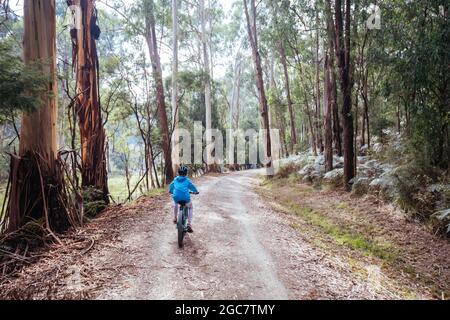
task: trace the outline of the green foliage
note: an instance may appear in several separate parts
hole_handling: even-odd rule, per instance
[[[373,118],[373,119],[371,123],[372,127],[372,133],[378,137],[383,144],[387,142],[388,138],[387,134],[386,134],[385,130],[391,129],[395,124],[395,122],[390,118],[385,115],[383,115]]]
[[[37,62],[29,66],[24,66],[21,61],[20,56],[14,49],[13,43],[9,40],[0,40],[0,124],[12,120],[17,111],[32,111],[39,107],[42,102],[42,96],[47,90],[48,79],[42,74],[41,67],[44,62]]]
[[[450,98],[449,94],[450,76],[449,64],[450,58],[450,30],[447,18],[442,15],[441,9],[448,14],[449,8],[443,1],[433,0],[425,0],[412,2],[393,1],[383,2],[383,29],[369,33],[375,42],[371,46],[369,59],[372,70],[381,75],[380,82],[381,93],[385,98],[388,105],[384,104],[384,108],[395,110],[399,107],[409,115],[410,121],[409,127],[405,128],[410,134],[409,141],[414,149],[429,155],[429,164],[447,169],[450,161],[449,114]]]
[[[98,190],[93,188],[87,188],[82,192],[83,199],[84,213],[86,217],[91,218],[95,217],[98,214],[107,207],[107,205],[103,198],[103,194],[102,190]]]
[[[434,167],[424,165],[424,163],[414,159],[413,161],[397,168],[394,175],[395,179],[394,181],[396,189],[398,193],[397,203],[401,206],[400,207],[413,216],[426,221],[434,211],[434,205],[436,201],[436,195],[427,190],[427,186],[438,179],[441,175],[441,172]]]

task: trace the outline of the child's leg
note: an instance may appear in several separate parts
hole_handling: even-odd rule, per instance
[[[178,204],[174,202],[174,206],[173,210],[174,216],[174,220],[177,220],[178,212]]]
[[[187,205],[189,210],[188,211],[188,224],[191,225],[193,218],[193,208],[192,201]]]

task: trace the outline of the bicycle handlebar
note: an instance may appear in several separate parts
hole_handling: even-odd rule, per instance
[[[201,192],[197,192],[197,193],[189,191],[189,193],[195,195],[197,195]],[[170,195],[171,194],[173,193],[169,191]]]

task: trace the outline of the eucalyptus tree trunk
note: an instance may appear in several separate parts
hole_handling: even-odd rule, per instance
[[[76,108],[76,112],[78,116],[79,124],[81,148],[81,166],[82,188],[93,188],[101,191],[103,195],[103,199],[107,204],[109,201],[109,194],[107,180],[105,137],[105,133],[100,103],[99,82],[99,64],[96,45],[96,40],[98,40],[100,35],[100,30],[97,24],[97,18],[95,8],[95,0],[70,0],[67,4],[78,6],[81,10],[81,29],[72,29],[71,31],[73,50],[72,54],[73,58],[73,65],[76,72],[77,93]]]
[[[206,30],[206,22],[205,0],[200,0],[201,33],[201,36],[203,59],[204,85],[205,101],[206,145],[207,146],[206,153],[206,160],[208,171],[215,171],[215,162],[214,158],[212,154],[214,151],[214,144],[213,144],[211,131],[212,127],[212,122],[211,117],[212,113],[211,98],[211,71],[210,66],[209,47],[209,38],[208,34]]]
[[[363,133],[362,132],[363,137],[363,141],[368,143],[367,144],[367,145],[370,150],[370,135],[369,114],[369,107],[368,86],[368,69],[367,64],[364,68],[364,71],[362,77],[362,85],[361,96],[363,99]],[[366,132],[367,134],[367,140],[365,140],[364,135]]]
[[[269,115],[275,115],[275,122],[276,126],[280,129],[281,133],[280,137],[281,139],[281,147],[283,156],[289,156],[290,151],[287,145],[286,132],[286,127],[285,118],[278,98],[274,99],[275,103],[273,105],[273,112],[270,112]],[[275,69],[275,54],[273,53],[271,58],[270,67],[270,88],[271,92],[278,96],[278,90],[275,79],[276,78]],[[272,119],[269,120],[271,127],[272,125]]]
[[[320,67],[319,46],[320,48],[319,41],[319,18],[318,14],[317,1],[316,2],[315,10],[316,12],[316,26],[315,49],[315,74],[316,82],[315,80],[316,102],[316,112],[315,116],[316,122],[316,130],[317,146],[320,153],[324,151],[322,132],[322,125],[321,102],[320,78]]]
[[[352,89],[353,85],[350,73],[351,69],[350,40],[350,18],[351,0],[345,0],[345,8],[344,17],[343,19],[341,0],[335,0],[335,10],[336,52],[340,73],[340,78],[341,90],[343,94],[343,106],[342,110],[343,122],[344,146],[344,179],[348,188],[348,183],[354,176],[354,168],[353,127],[352,104]]]
[[[305,90],[305,107],[304,112],[307,116],[308,120],[310,135],[310,142],[312,149],[314,155],[317,156],[317,147],[316,143],[317,141],[315,132],[314,128],[315,129],[313,122],[312,116],[311,115],[311,111],[309,105],[308,99]]]
[[[286,89],[288,107],[290,123],[291,131],[291,154],[295,153],[294,152],[294,146],[298,143],[297,138],[296,130],[295,117],[293,110],[293,104],[291,96],[290,87],[289,73],[288,72],[286,55],[284,45],[281,41],[280,43],[280,58],[283,68],[284,75],[285,91]]]
[[[239,50],[236,54],[234,68],[233,84],[232,93],[231,103],[230,118],[230,128],[237,130],[239,127],[240,103],[240,90],[242,70],[242,58]]]
[[[326,17],[327,23],[327,34],[329,54],[329,69],[330,75],[329,90],[329,94],[328,99],[332,106],[332,124],[334,147],[337,154],[340,158],[342,155],[341,125],[340,123],[339,110],[337,102],[337,87],[336,83],[335,60],[335,43],[336,37],[333,18],[331,10],[331,4],[329,0],[327,0],[325,4]]]
[[[250,0],[250,11],[249,13],[247,0],[244,0],[245,13],[247,22],[247,28],[249,39],[251,45],[256,74],[256,84],[259,95],[260,113],[264,132],[266,164],[265,162],[266,169],[266,173],[269,177],[273,176],[272,151],[272,144],[271,140],[267,100],[264,86],[263,73],[261,65],[261,59],[258,48],[258,41],[256,23],[256,9],[255,0]]]
[[[11,186],[9,196],[7,212],[8,221],[7,230],[12,232],[19,228],[30,219],[38,220],[44,217],[44,224],[49,230],[62,231],[69,225],[68,207],[64,189],[64,184],[62,170],[57,157],[58,144],[57,127],[57,116],[58,112],[57,101],[56,56],[56,29],[55,0],[24,0],[24,18],[23,59],[26,65],[39,63],[43,72],[48,78],[47,90],[42,94],[40,107],[30,114],[23,114],[20,136],[19,155],[11,160],[10,182]],[[0,232],[6,231],[2,225]]]
[[[149,50],[154,80],[156,85],[156,93],[159,123],[160,128],[163,140],[163,150],[164,164],[162,167],[166,183],[170,183],[174,177],[172,162],[171,145],[171,136],[169,130],[166,108],[161,64],[157,44],[157,40],[155,27],[154,0],[144,0],[145,28],[146,26],[146,39]]]
[[[178,29],[178,0],[172,0],[172,22],[173,26],[172,35],[173,47],[172,76],[172,95],[171,99],[172,107],[172,116],[173,130],[172,149],[173,172],[176,172],[180,164],[179,153],[179,130],[178,132],[179,124],[179,116],[178,93]]]
[[[333,100],[329,98],[332,96],[331,74],[330,53],[328,48],[325,53],[325,69],[324,67],[325,72],[324,91],[325,115],[324,155],[325,157],[325,168],[327,172],[333,170],[333,149],[332,124],[332,120]]]

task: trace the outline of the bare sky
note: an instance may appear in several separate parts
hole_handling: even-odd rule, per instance
[[[214,72],[215,76],[220,78],[225,76],[228,59],[235,54],[232,52],[228,53],[216,53],[216,57],[223,63],[215,64]],[[23,14],[23,4],[24,0],[10,0],[10,4],[11,8],[17,15],[22,16]],[[222,6],[226,17],[234,2],[239,0],[218,0],[221,5]],[[161,57],[162,63],[166,65],[166,66],[170,66],[171,59],[171,55],[169,52],[165,52],[161,51]],[[111,0],[97,0],[97,6],[102,9],[113,14],[112,9],[111,9],[103,3],[111,3]],[[142,0],[122,0],[126,5],[130,5],[136,2]],[[66,1],[64,0],[55,0],[58,1]]]

